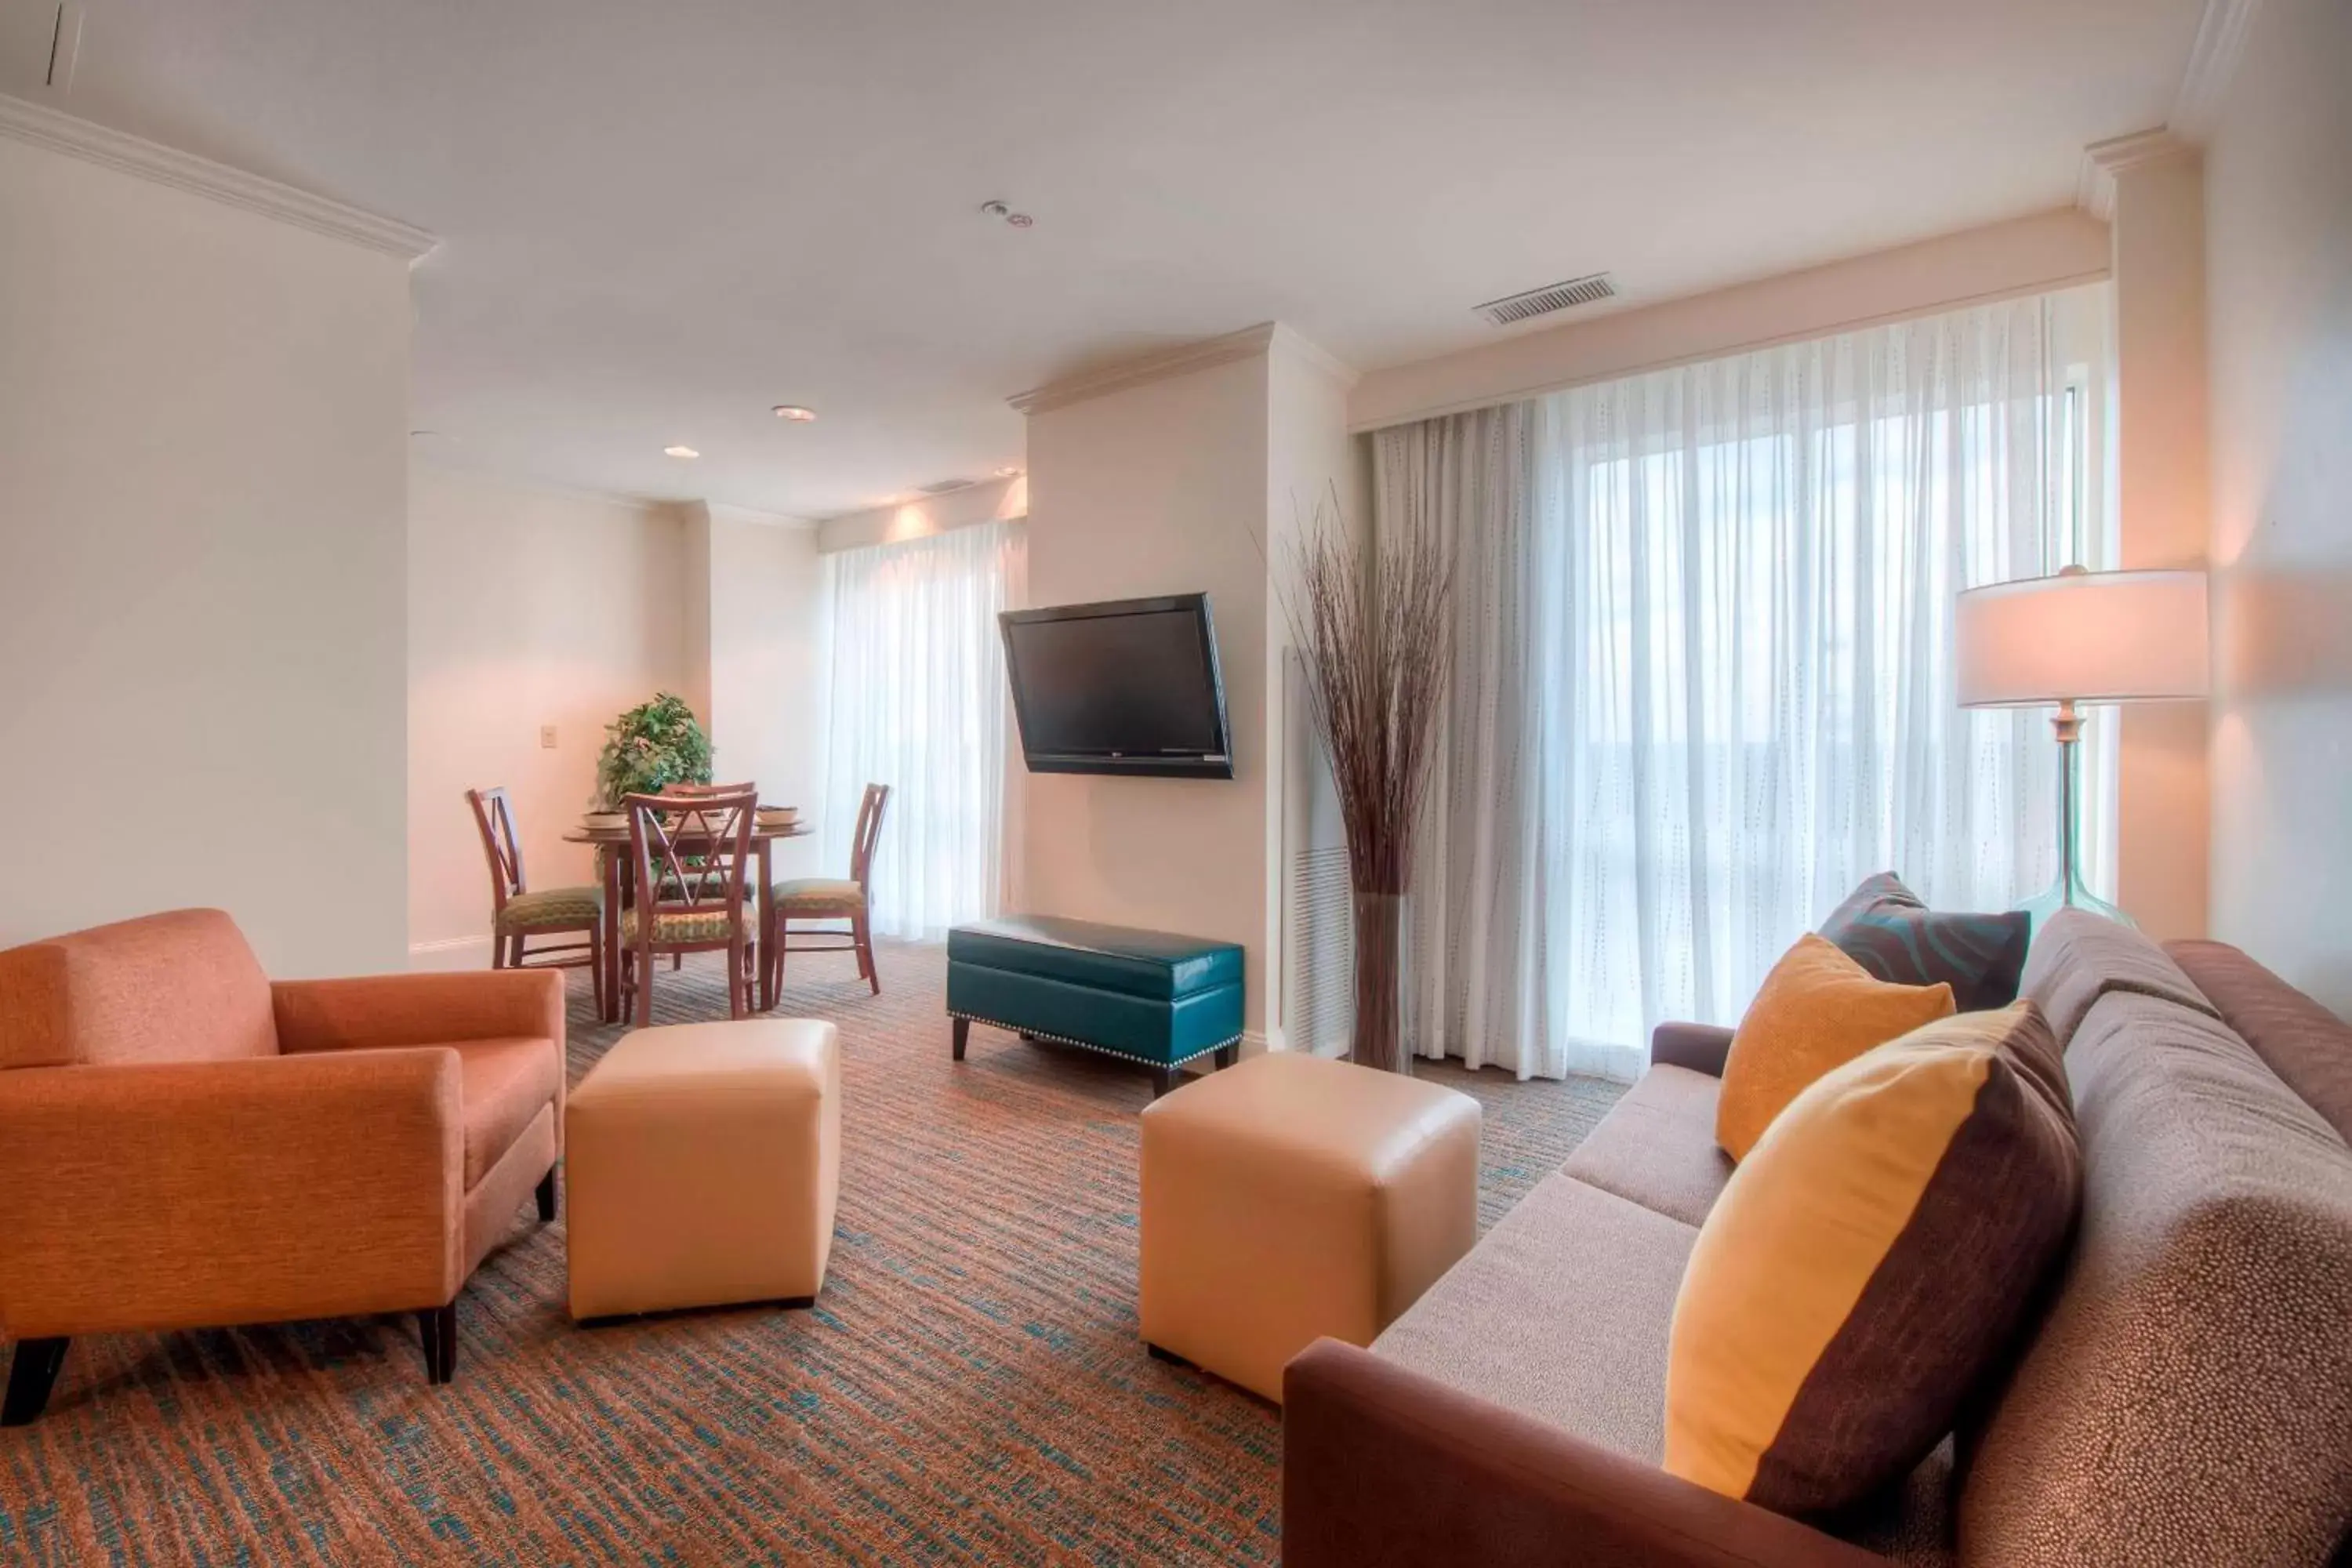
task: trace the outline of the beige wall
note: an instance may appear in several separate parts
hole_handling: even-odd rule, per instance
[[[2206,157],[2217,697],[2212,706],[2212,933],[2243,946],[2340,1012],[2352,1012],[2352,925],[2342,913],[2352,878],[2352,8],[2338,0],[2270,0],[2260,8]]]
[[[422,466],[412,472],[409,538],[409,899],[414,954],[420,964],[473,966],[488,959],[490,881],[463,791],[498,784],[509,789],[522,834],[526,868],[535,888],[585,883],[594,875],[588,850],[561,841],[590,801],[604,724],[661,689],[679,689],[687,675],[685,529],[672,510],[530,488]],[[541,747],[541,726],[556,728],[555,748]]]
[[[13,826],[0,896],[0,944],[176,905],[220,905],[236,916],[272,973],[299,975],[400,968],[406,942],[404,525],[410,300],[405,259],[96,163],[0,137],[0,752],[7,756],[0,813]]]
[[[1013,908],[1230,940],[1246,948],[1248,1046],[1281,1049],[1283,785],[1282,650],[1289,635],[1272,574],[1287,552],[1297,512],[1335,482],[1352,505],[1357,480],[1346,421],[1347,372],[1284,327],[1261,327],[1207,346],[1213,354],[1248,342],[1248,352],[1202,365],[1112,370],[1067,402],[1052,392],[1028,420],[1028,599],[1037,606],[1203,590],[1211,596],[1235,763],[1232,782],[1031,774],[1020,820],[1007,829]]]
[[[1027,514],[1026,476],[1017,475],[978,484],[938,497],[926,497],[906,503],[829,518],[818,528],[816,549],[824,553],[929,536],[958,528],[992,521],[1019,520]]]
[[[1268,591],[1257,542],[1267,510],[1266,360],[1260,354],[1108,393],[1029,416],[1028,562],[1031,602],[1036,606],[1205,590],[1211,596],[1234,752],[1234,781],[1141,779],[1035,774],[1029,777],[1014,908],[1233,941],[1246,947],[1247,1029],[1263,1034],[1277,983],[1267,915],[1265,679]]]
[[[824,805],[826,699],[816,531],[713,506],[708,509],[708,707],[703,710],[713,742],[716,776],[729,782],[752,780],[769,804],[799,805],[814,822]],[[818,836],[776,847],[772,869],[778,877],[823,875]]]
[[[2120,566],[2126,569],[2204,565],[2208,529],[2205,246],[2201,164],[2194,151],[2184,148],[2116,171],[2112,223],[2115,444],[2113,461]],[[2198,703],[2157,703],[2110,710],[2121,731],[2116,767],[2116,901],[2151,935],[2163,940],[2203,936],[2208,918],[2207,713]]]

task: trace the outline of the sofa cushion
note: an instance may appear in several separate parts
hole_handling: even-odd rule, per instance
[[[2079,1194],[2080,1159],[2058,1049],[2036,1007],[2026,1003],[1935,1022],[1834,1069],[1800,1094],[1742,1163],[1698,1237],[1676,1304],[1667,1378],[1664,1468],[1709,1489],[1787,1513],[1811,1513],[1852,1505],[1909,1472],[1948,1434],[1969,1394],[2002,1368],[2030,1302],[2063,1247]]]
[[[1736,1167],[1716,1142],[1716,1110],[1721,1081],[1714,1077],[1670,1065],[1653,1066],[1587,1136],[1561,1168],[1565,1174],[1695,1227],[1703,1223]]]
[[[1958,1509],[1962,1560],[1973,1564],[2321,1563],[2352,1519],[2352,1149],[2224,1026],[2194,1008],[2125,991],[2104,995],[2088,1011],[2066,1055],[2086,1165],[2080,1229],[2062,1286],[2039,1333],[1975,1447]]]
[[[1878,979],[1906,984],[1950,984],[1958,1012],[1979,1011],[2003,1006],[2015,999],[2030,942],[2031,920],[2025,912],[1970,913],[1931,910],[1890,871],[1867,878],[1825,921],[1820,932]]]
[[[1716,1140],[1736,1160],[1744,1158],[1783,1109],[1819,1077],[1874,1047],[1954,1011],[1952,988],[1946,983],[1916,987],[1879,981],[1825,938],[1807,933],[1774,965],[1739,1022],[1727,1053],[1717,1112]]]
[[[2020,994],[2037,1002],[2047,1018],[2062,1050],[2069,1047],[2077,1027],[2100,997],[2117,992],[2158,997],[2218,1018],[2220,1014],[2175,962],[2139,931],[2081,910],[2065,909],[2052,916],[2036,936],[2025,967]]]
[[[2168,942],[2164,948],[2222,1016],[2223,1020],[2289,1088],[2321,1114],[2348,1142],[2352,1142],[2352,1026],[2238,949],[2221,942],[2198,941]]]
[[[554,1042],[543,1037],[514,1037],[451,1042],[448,1047],[459,1055],[464,1138],[464,1184],[470,1192],[541,1111],[555,1104],[562,1066]]]
[[[1631,1458],[1654,1464],[1662,1454],[1666,1348],[1675,1297],[1696,1230],[1563,1174],[1542,1181],[1472,1250],[1372,1342],[1373,1352],[1469,1394],[1553,1425]]]
[[[276,1055],[278,1048],[270,988],[257,961],[230,917],[218,910],[184,910],[105,925],[0,952],[0,1068],[61,1065],[215,1060]]]

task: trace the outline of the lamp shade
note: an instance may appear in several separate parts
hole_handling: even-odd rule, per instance
[[[2067,701],[2104,703],[2202,698],[2209,689],[2206,576],[2201,571],[2170,570],[2091,573],[2071,567],[2058,575],[1990,585],[1959,593],[1955,611],[1958,700],[1964,707],[2042,705]]]

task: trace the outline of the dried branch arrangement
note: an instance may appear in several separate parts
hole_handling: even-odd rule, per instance
[[[1352,886],[1358,892],[1402,895],[1406,889],[1413,833],[1427,792],[1435,744],[1437,710],[1451,671],[1453,575],[1450,556],[1432,530],[1416,527],[1368,549],[1343,525],[1335,494],[1322,500],[1293,545],[1295,584],[1282,595],[1307,670],[1310,706],[1329,753],[1348,841]]]
[[[1294,543],[1293,582],[1283,588],[1283,603],[1306,666],[1308,703],[1328,750],[1347,841],[1353,896],[1355,965],[1352,1058],[1360,1063],[1387,1070],[1410,1070],[1401,1035],[1402,907],[1412,874],[1413,841],[1432,773],[1439,707],[1452,668],[1452,558],[1432,529],[1414,524],[1369,548],[1347,530],[1334,492],[1318,505]]]

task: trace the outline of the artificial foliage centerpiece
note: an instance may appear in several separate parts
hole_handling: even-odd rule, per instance
[[[1451,672],[1453,576],[1450,555],[1433,530],[1415,521],[1370,544],[1347,528],[1335,492],[1318,506],[1294,542],[1293,580],[1281,593],[1306,668],[1308,702],[1329,758],[1348,847],[1354,917],[1354,1017],[1351,1056],[1358,1063],[1389,1070],[1411,1070],[1402,1037],[1402,940],[1415,838],[1428,789],[1441,704]]]
[[[666,691],[619,716],[606,728],[606,740],[598,760],[596,809],[620,810],[628,794],[656,795],[673,784],[711,784],[713,757],[710,742],[689,705],[680,697]]]

